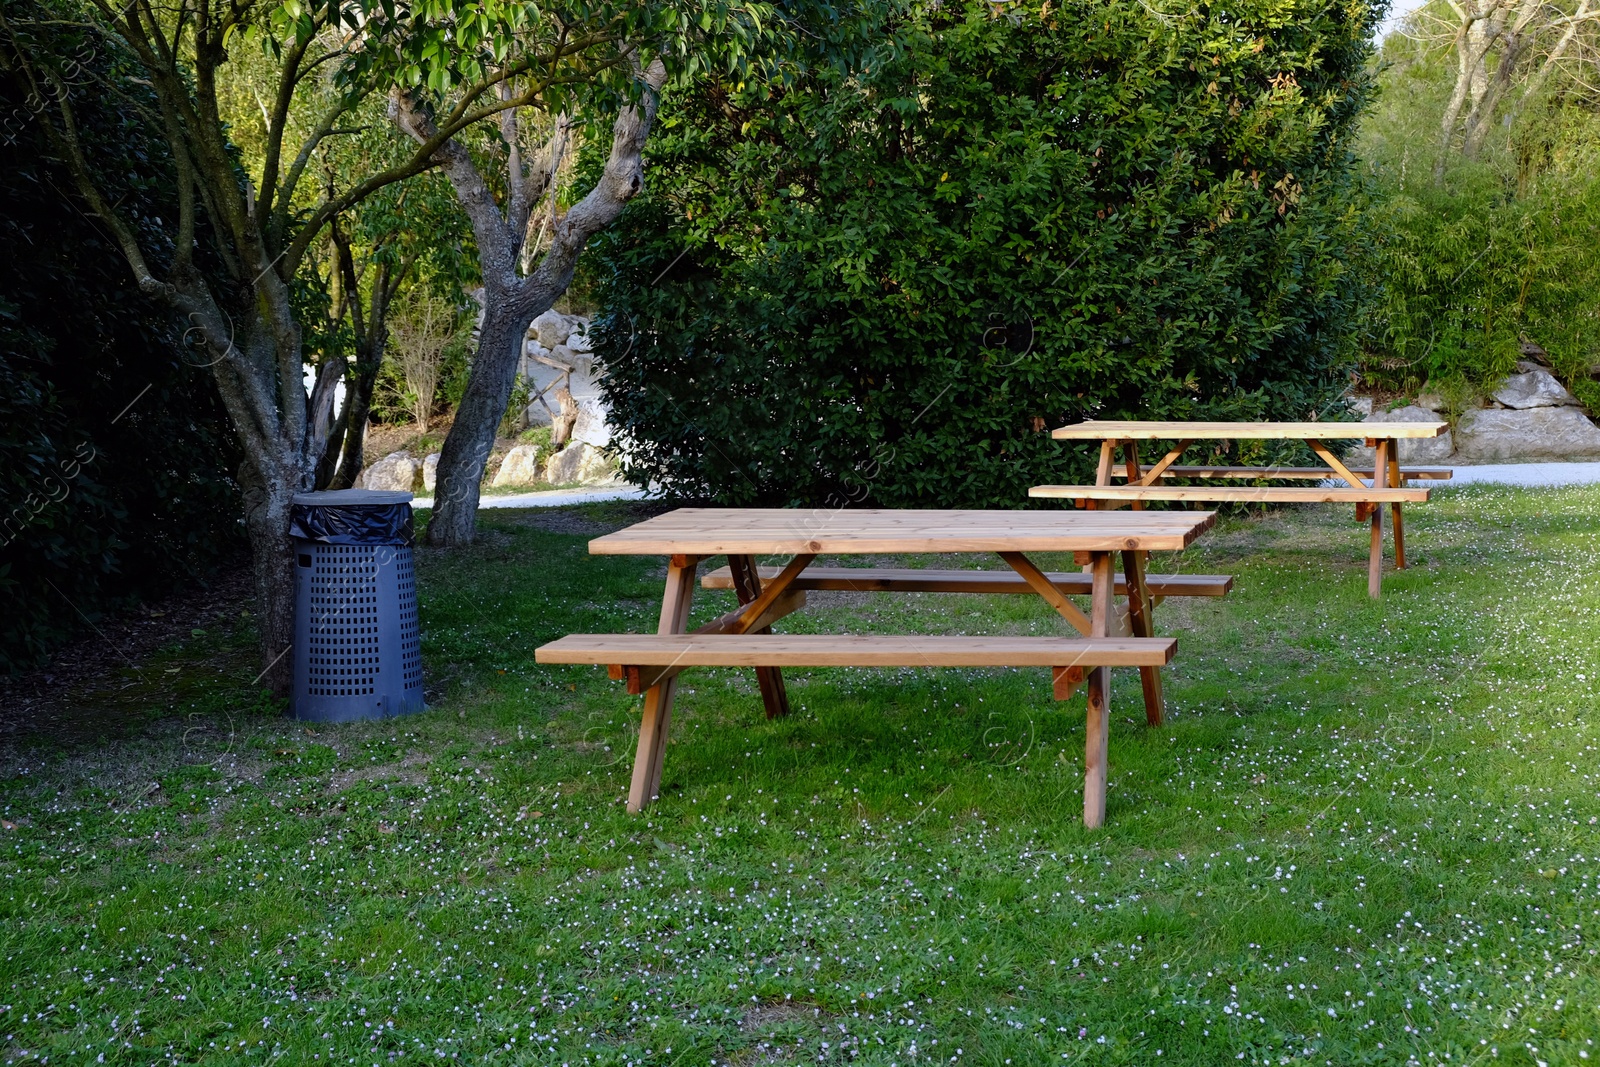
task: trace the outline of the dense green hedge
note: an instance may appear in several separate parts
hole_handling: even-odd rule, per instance
[[[125,261],[104,232],[70,195],[71,179],[49,163],[49,148],[16,85],[0,78],[0,113],[12,117],[0,139],[0,354],[0,672],[36,664],[100,613],[202,579],[240,546],[238,496],[232,475],[239,458],[207,370],[182,359],[181,326],[135,288]],[[149,164],[142,117],[100,97],[94,77],[108,74],[92,47],[80,53],[97,70],[80,73],[74,100],[81,124],[106,143],[121,146],[119,192],[143,214],[171,210],[169,179]]]
[[[969,0],[901,10],[886,26],[810,28],[820,48],[863,37],[880,41],[841,65],[820,64],[787,90],[763,102],[706,82],[670,96],[650,146],[647,192],[599,242],[594,284],[609,399],[623,438],[628,476],[678,493],[740,503],[854,501],[1018,506],[1028,484],[1085,474],[1085,451],[1053,444],[1042,428],[1090,417],[1338,418],[1367,292],[1359,270],[1358,192],[1348,145],[1368,87],[1364,67],[1372,10],[1365,4],[1250,0],[1223,8],[1128,0],[997,5]]]

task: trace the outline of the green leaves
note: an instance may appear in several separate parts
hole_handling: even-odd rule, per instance
[[[667,103],[674,124],[653,142],[650,190],[599,245],[603,356],[614,414],[623,419],[635,476],[683,493],[740,502],[1022,505],[1028,484],[1065,479],[1086,460],[1037,429],[1086,417],[1331,417],[1353,357],[1367,289],[1353,267],[1360,241],[1349,136],[1363,97],[1366,17],[1257,1],[1214,14],[1111,0],[1066,5],[969,3],[914,9],[887,6],[811,30],[817,49],[771,102],[710,77]]]
[[[451,104],[483,94],[501,80],[533,106],[549,112],[569,112],[597,101],[632,100],[642,91],[637,72],[658,56],[675,76],[688,76],[705,70],[745,74],[763,63],[779,75],[770,31],[774,8],[769,4],[665,0],[643,3],[585,0],[553,10],[531,0],[351,0],[362,44],[340,75],[345,79],[422,88]],[[292,26],[301,0],[285,0],[274,12],[275,25]]]

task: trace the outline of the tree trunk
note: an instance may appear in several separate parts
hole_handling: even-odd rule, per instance
[[[616,220],[629,200],[643,188],[643,152],[667,75],[664,64],[657,58],[638,68],[643,94],[638,102],[621,109],[613,125],[613,142],[599,181],[553,228],[548,249],[531,275],[518,274],[517,263],[532,201],[515,191],[527,183],[516,151],[510,153],[512,191],[508,214],[502,214],[493,192],[464,147],[449,140],[433,156],[450,180],[474,228],[485,292],[485,314],[477,356],[470,371],[468,385],[440,457],[434,510],[427,537],[433,546],[467,545],[473,540],[480,487],[497,428],[506,410],[519,362],[524,331],[534,318],[550,309],[572,280],[580,253],[594,234]],[[432,135],[432,123],[405,91],[391,93],[391,117],[413,138],[423,143]]]
[[[298,377],[291,383],[300,409],[280,420],[270,398],[281,389],[267,371],[299,362],[299,330],[274,319],[270,306],[287,292],[275,275],[265,275],[256,289],[244,292],[230,314],[216,303],[202,278],[187,277],[166,292],[176,307],[195,323],[195,332],[207,357],[222,400],[246,457],[240,473],[246,531],[252,550],[252,565],[258,602],[258,633],[263,669],[258,678],[278,698],[289,696],[293,677],[292,643],[295,593],[293,555],[288,537],[291,499],[295,493],[311,487],[318,456],[308,450],[304,390]],[[243,327],[237,338],[231,327],[236,322]],[[277,292],[262,292],[277,284]]]
[[[491,293],[486,296],[486,313],[479,335],[479,345],[470,369],[468,383],[443,447],[438,465],[433,514],[428,526],[427,543],[437,546],[470,545],[475,535],[476,516],[482,481],[498,428],[512,393],[528,318],[517,313],[517,301],[505,295]]]
[[[371,402],[381,356],[370,362],[364,354],[358,353],[358,360],[347,386],[343,451],[336,472],[328,483],[329,489],[346,489],[355,486],[364,468],[364,438],[370,415]]]
[[[351,400],[350,391],[353,386],[353,382],[346,380],[346,399],[331,429],[315,474],[314,484],[319,489],[349,488],[346,486],[334,486],[333,483],[338,473],[338,466],[343,454],[351,410]]]
[[[247,535],[252,551],[252,570],[258,605],[257,627],[261,661],[265,666],[257,682],[266,685],[279,699],[290,695],[294,663],[292,650],[295,603],[294,555],[289,538],[290,506],[299,478],[291,466],[284,470],[280,460],[278,476],[263,479],[255,464],[247,459],[241,472]]]

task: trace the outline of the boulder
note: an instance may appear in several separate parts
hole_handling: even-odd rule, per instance
[[[1374,398],[1367,396],[1349,396],[1344,399],[1350,411],[1365,418],[1373,413]]]
[[[586,354],[592,352],[592,342],[589,332],[589,324],[586,320],[575,319],[574,326],[565,343],[572,350]]]
[[[612,431],[608,421],[608,412],[599,397],[585,397],[574,399],[577,406],[577,417],[572,430],[571,441],[584,443],[599,448],[604,448],[610,445],[612,438]]]
[[[1448,406],[1444,397],[1430,389],[1425,388],[1413,401],[1414,405],[1435,415],[1446,410]]]
[[[577,483],[590,484],[610,480],[614,473],[614,467],[610,459],[598,448],[583,442],[575,442],[549,458],[546,473],[547,479],[555,485]]]
[[[1577,406],[1578,400],[1560,384],[1549,372],[1539,368],[1509,376],[1493,394],[1495,400],[1506,408],[1519,410],[1546,407]]]
[[[571,325],[568,318],[553,310],[548,310],[534,320],[531,329],[540,344],[547,348],[552,349],[566,341],[571,332]]]
[[[1477,464],[1496,463],[1585,461],[1600,460],[1600,429],[1577,408],[1568,406],[1548,406],[1523,409],[1486,409],[1469,412],[1460,419],[1455,434],[1461,462]]]
[[[539,465],[538,461],[539,445],[519,445],[511,449],[504,457],[494,477],[492,484],[497,487],[534,485],[539,479]]]
[[[437,482],[437,467],[440,456],[439,452],[425,456],[422,467],[422,478],[425,491],[432,493],[435,489]]]
[[[1398,458],[1402,464],[1432,464],[1449,463],[1454,449],[1451,431],[1446,431],[1441,437],[1422,439],[1401,439],[1398,443]],[[1418,422],[1431,422],[1440,421],[1437,413],[1416,405],[1407,405],[1390,411],[1377,411],[1362,421],[1369,423]],[[1372,464],[1375,457],[1373,448],[1359,447],[1352,450],[1346,458],[1349,464]]]
[[[397,451],[387,455],[367,468],[362,477],[362,487],[370,490],[399,491],[409,492],[413,490],[419,469],[419,463],[405,451]]]

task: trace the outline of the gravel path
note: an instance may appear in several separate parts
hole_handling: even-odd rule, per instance
[[[557,507],[616,500],[631,500],[644,499],[645,493],[636,486],[612,483],[565,490],[555,490],[509,495],[485,495],[480,498],[479,508],[522,508]],[[431,509],[433,505],[432,497],[418,497],[411,502],[414,509]]]
[[[1430,483],[1440,487],[1487,483],[1524,487],[1600,484],[1600,462],[1566,462],[1461,466],[1451,467],[1454,475],[1449,483]],[[556,507],[605,501],[646,499],[645,491],[635,486],[614,483],[564,490],[557,490],[510,495],[490,495],[480,498],[481,508],[523,508]],[[432,509],[432,498],[421,497],[412,502],[415,509]]]
[[[1457,485],[1489,483],[1528,487],[1595,484],[1600,482],[1600,462],[1503,464],[1452,467],[1453,477],[1449,483],[1433,483],[1441,485]]]

